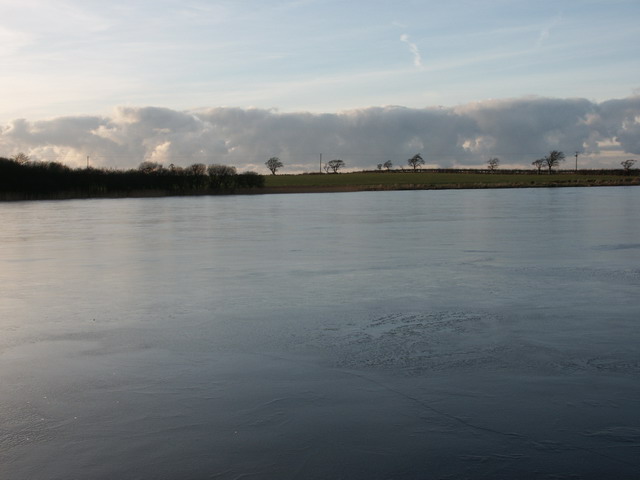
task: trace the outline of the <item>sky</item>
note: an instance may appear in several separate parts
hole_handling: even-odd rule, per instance
[[[496,0],[476,1],[348,0],[123,1],[61,0],[0,0],[0,157],[25,152],[35,160],[63,162],[72,166],[84,165],[88,156],[93,166],[131,168],[146,160],[178,165],[221,163],[266,173],[265,160],[278,155],[285,165],[281,172],[317,171],[320,153],[324,159],[342,158],[350,169],[374,168],[389,159],[398,167],[419,152],[432,167],[484,166],[490,157],[499,157],[502,166],[527,166],[553,149],[564,150],[568,157],[578,152],[582,168],[617,168],[621,160],[640,157],[640,43],[638,39],[640,0]]]

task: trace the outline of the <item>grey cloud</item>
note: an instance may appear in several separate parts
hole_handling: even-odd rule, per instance
[[[606,101],[599,105],[599,115],[597,121],[597,127],[604,132],[605,136],[612,139],[620,145],[624,152],[634,154],[640,155],[640,95],[625,99],[618,99]]]
[[[239,170],[250,169],[263,171],[266,159],[277,155],[291,171],[316,171],[321,152],[325,161],[342,158],[350,169],[370,168],[389,159],[398,167],[416,153],[421,153],[428,165],[449,166],[483,166],[489,157],[498,156],[502,165],[530,166],[531,161],[554,149],[583,153],[582,167],[618,167],[618,159],[611,156],[612,148],[621,156],[640,153],[640,96],[597,103],[582,99],[526,98],[488,101],[447,108],[372,107],[336,113],[314,114],[306,112],[286,113],[262,109],[221,108],[181,111],[155,107],[119,107],[109,116],[63,117],[33,122],[17,119],[0,128],[0,156],[9,156],[22,150],[37,159],[62,161],[77,166],[84,165],[86,155],[93,158],[92,164],[107,167],[135,167],[145,159],[185,166],[196,162],[235,165]],[[598,156],[604,144],[608,156]]]
[[[18,119],[9,123],[0,133],[0,150],[8,150],[7,154],[13,153],[17,150],[36,154],[43,151],[56,152],[68,151],[73,152],[112,151],[118,150],[118,146],[93,133],[94,131],[103,127],[108,124],[108,120],[98,117],[61,117],[49,120],[30,122],[24,119]],[[2,151],[2,156],[6,153]]]
[[[593,131],[586,122],[588,118],[596,113],[596,105],[584,99],[562,99],[531,98],[524,99],[493,101],[461,107],[457,111],[474,120],[477,126],[478,136],[474,140],[478,146],[475,152],[487,155],[496,155],[513,160],[517,163],[528,160],[532,156],[540,156],[552,149],[583,152],[594,147],[591,136],[598,131]]]
[[[461,137],[474,129],[473,122],[460,116],[449,110],[429,109],[419,110],[400,107],[373,107],[340,113],[315,115],[307,113],[278,113],[261,110],[217,109],[201,114],[201,118],[212,124],[220,136],[224,136],[235,153],[246,158],[263,158],[262,152],[272,152],[282,158],[313,161],[320,153],[324,153],[324,158],[341,158],[347,160],[351,166],[370,166],[385,158],[399,161],[420,151],[429,152],[443,161],[463,154]]]

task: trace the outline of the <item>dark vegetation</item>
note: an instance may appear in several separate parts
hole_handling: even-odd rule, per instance
[[[9,200],[49,198],[72,198],[97,197],[215,194],[233,193],[264,187],[264,177],[254,172],[237,173],[233,166],[195,164],[185,168],[171,166],[167,168],[152,162],[143,162],[138,169],[116,170],[91,168],[73,169],[56,162],[38,162],[10,160],[5,158],[0,158],[0,199]]]

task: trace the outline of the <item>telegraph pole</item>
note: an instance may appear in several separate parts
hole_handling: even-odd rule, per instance
[[[87,170],[89,167],[89,158],[90,158],[88,154],[86,158],[87,160]]]

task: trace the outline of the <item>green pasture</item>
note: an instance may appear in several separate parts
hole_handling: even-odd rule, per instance
[[[489,173],[457,173],[423,172],[356,172],[354,173],[282,175],[270,175],[265,178],[265,187],[286,187],[377,186],[385,188],[408,186],[441,187],[448,186],[460,188],[478,186],[516,186],[571,185],[608,184],[612,183],[621,184],[637,182],[637,176],[627,176],[600,174],[555,173],[550,175],[546,173],[537,174],[533,173],[511,174]]]

